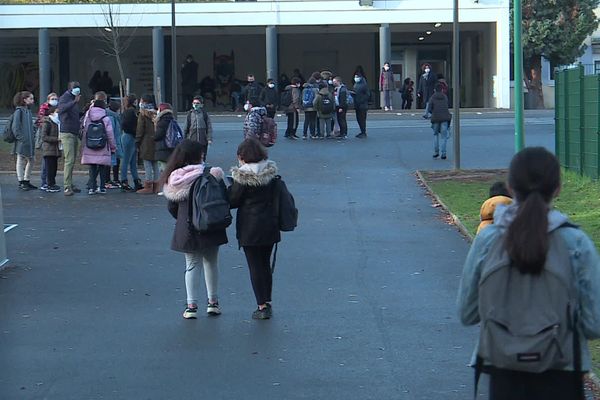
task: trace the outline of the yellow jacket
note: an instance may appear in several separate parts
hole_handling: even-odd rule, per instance
[[[489,225],[494,223],[494,212],[498,204],[510,205],[513,201],[510,197],[499,195],[501,196],[495,196],[490,198],[483,203],[480,210],[480,217],[481,221],[477,230],[477,234],[485,227]]]

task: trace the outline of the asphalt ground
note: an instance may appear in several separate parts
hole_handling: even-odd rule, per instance
[[[174,222],[166,210],[165,198],[108,191],[107,196],[80,194],[70,198],[40,191],[18,192],[13,175],[1,175],[4,221],[19,226],[6,234],[11,266],[0,272],[0,399],[403,399],[464,399],[472,397],[472,370],[467,366],[478,329],[462,327],[456,316],[455,297],[468,243],[453,226],[448,225],[414,178],[415,169],[452,169],[453,151],[445,161],[432,159],[431,131],[428,122],[416,116],[369,115],[367,140],[355,139],[356,123],[351,121],[348,141],[290,141],[282,137],[286,122],[279,120],[280,139],[269,153],[294,196],[300,213],[298,230],[282,235],[274,278],[274,318],[265,322],[250,319],[255,304],[243,253],[238,250],[233,225],[229,230],[230,244],[221,247],[219,292],[223,315],[184,321],[181,315],[185,304],[184,255],[168,250]],[[462,120],[461,139],[463,168],[505,168],[513,153],[514,137],[510,114],[475,114]],[[241,119],[233,115],[215,119],[215,140],[209,151],[209,163],[227,168],[235,163],[235,150],[241,138]],[[553,147],[554,117],[548,113],[529,114],[526,123],[526,144]],[[79,187],[85,186],[85,176],[74,177]]]

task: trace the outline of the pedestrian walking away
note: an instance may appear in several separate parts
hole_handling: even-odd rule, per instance
[[[438,84],[435,88],[435,93],[430,99],[428,105],[428,112],[430,112],[431,124],[434,137],[434,151],[433,158],[437,158],[440,154],[441,150],[441,159],[446,159],[447,157],[446,148],[449,135],[449,128],[452,117],[448,108],[448,100],[442,91],[442,85]]]
[[[139,148],[140,156],[143,161],[145,172],[145,176],[144,187],[135,193],[146,194],[158,193],[158,187],[157,182],[159,178],[159,166],[155,156],[155,143],[154,139],[155,131],[154,120],[156,115],[156,111],[153,99],[151,95],[143,95],[139,104],[140,110],[138,117],[136,128],[136,144]]]
[[[30,177],[34,156],[35,149],[34,140],[34,126],[30,109],[34,102],[34,97],[32,93],[27,91],[22,91],[15,94],[12,102],[15,107],[15,111],[13,115],[11,129],[16,140],[13,147],[13,152],[16,156],[16,173],[19,184],[19,189],[26,191],[38,188],[30,183]]]
[[[60,145],[63,151],[64,173],[63,179],[64,179],[64,196],[71,196],[75,193],[82,191],[73,184],[72,176],[75,159],[77,155],[79,147],[79,139],[81,135],[80,128],[80,117],[78,104],[81,97],[81,91],[79,82],[73,81],[68,83],[68,89],[59,99],[58,106],[60,124],[59,125],[60,130],[59,135]]]
[[[360,129],[360,133],[355,136],[358,138],[367,138],[366,124],[368,108],[368,104],[370,96],[370,92],[364,77],[355,74],[354,79],[354,102],[356,117]]]
[[[543,147],[530,147],[514,155],[509,168],[508,185],[516,201],[510,206],[498,205],[494,214],[494,223],[481,230],[475,238],[465,261],[458,296],[458,308],[461,321],[466,325],[479,324],[480,336],[471,363],[475,368],[475,393],[480,372],[489,374],[489,398],[493,400],[584,400],[583,374],[591,369],[591,358],[587,340],[600,337],[600,259],[594,244],[586,234],[552,206],[552,201],[560,192],[560,165],[555,156]]]
[[[231,209],[237,208],[236,227],[236,236],[239,245],[244,251],[248,265],[252,285],[258,307],[252,314],[253,319],[269,319],[272,315],[272,275],[270,259],[274,244],[279,242],[281,238],[278,220],[274,216],[273,204],[274,184],[278,171],[275,161],[268,160],[267,150],[255,138],[250,138],[243,141],[239,146],[237,152],[239,167],[233,167],[231,171],[233,182],[228,190]]]
[[[212,124],[209,116],[204,107],[204,100],[202,96],[195,96],[192,103],[192,109],[188,111],[186,118],[186,124],[184,130],[184,136],[189,139],[194,140],[200,143],[202,147],[202,162],[206,161],[207,154],[209,145],[211,145],[213,132]]]
[[[186,266],[185,270],[186,304],[183,317],[187,319],[192,319],[196,318],[201,296],[200,291],[202,269],[204,273],[204,277],[207,294],[207,306],[206,311],[209,316],[221,315],[218,294],[218,258],[219,246],[228,243],[225,228],[208,232],[198,232],[191,228],[189,223],[190,191],[193,184],[203,175],[205,167],[202,161],[202,145],[197,141],[186,139],[176,147],[163,172],[160,181],[165,197],[168,201],[168,211],[176,220],[171,245],[171,250],[184,253]],[[210,168],[210,173],[222,183],[224,175],[222,168]]]
[[[380,76],[380,83],[379,81],[380,90],[383,94],[384,100],[384,111],[393,111],[392,102],[392,94],[395,90],[394,75],[389,62],[385,62],[382,68]]]

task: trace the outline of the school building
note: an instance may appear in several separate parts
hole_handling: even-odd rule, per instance
[[[297,67],[306,78],[315,70],[330,70],[350,84],[357,65],[362,66],[371,89],[377,92],[380,69],[384,61],[391,61],[398,88],[407,76],[417,83],[423,62],[431,64],[435,73],[442,73],[452,87],[452,32],[453,4],[452,0],[384,0],[366,1],[352,0],[306,1],[298,0],[260,1],[240,2],[176,3],[177,63],[179,69],[189,53],[199,65],[198,81],[209,75],[223,88],[233,79],[243,79],[251,71],[262,83],[269,77],[277,78],[284,73],[290,78]],[[114,15],[113,23],[127,46],[122,55],[122,65],[125,76],[131,79],[131,91],[139,94],[155,92],[156,77],[160,77],[163,99],[170,99],[171,77],[171,4],[149,2],[132,4],[48,4],[0,5],[0,108],[6,108],[17,90],[31,90],[37,93],[50,91],[63,92],[69,80],[79,80],[84,96],[91,96],[92,89],[89,84],[96,71],[107,72],[116,87],[120,74],[115,58],[105,55],[111,44],[101,40],[103,34],[112,30],[106,20],[109,10]],[[462,0],[460,4],[461,55],[460,60],[460,94],[462,107],[511,108],[510,75],[509,0]],[[40,74],[40,62],[47,67]]]

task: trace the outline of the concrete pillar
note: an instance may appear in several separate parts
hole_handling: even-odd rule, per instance
[[[276,26],[271,25],[266,27],[266,77],[267,79],[271,78],[278,82],[278,43],[277,30]]]
[[[51,90],[50,55],[50,41],[49,30],[46,28],[41,28],[38,32],[39,77],[39,99],[37,99],[40,104],[46,101],[47,96]]]
[[[496,23],[496,48],[497,76],[496,80],[497,94],[497,107],[507,109],[511,107],[510,80],[510,27],[509,12],[499,13]],[[523,84],[520,82],[519,87]]]
[[[380,61],[377,76],[378,84],[377,82],[377,87],[379,90],[379,74],[381,69],[386,61],[390,61],[391,57],[391,34],[389,24],[381,24],[379,31],[379,55]],[[380,104],[382,108],[384,104],[384,97],[382,91],[380,94]]]
[[[158,102],[158,94],[160,91],[160,97],[164,103],[166,97],[165,88],[165,79],[166,81],[164,63],[164,35],[161,27],[154,27],[152,31],[153,64],[153,82],[154,94]],[[157,85],[157,78],[160,77],[160,89]]]

